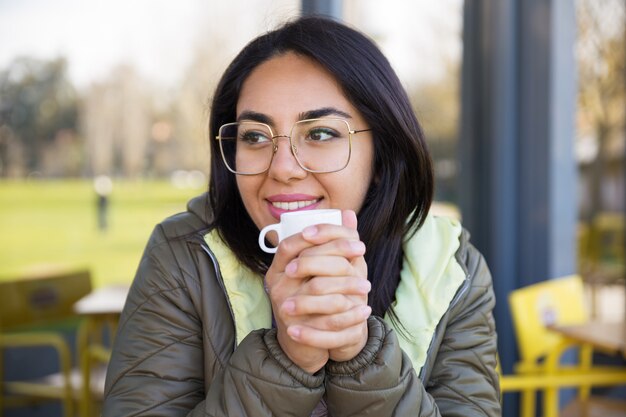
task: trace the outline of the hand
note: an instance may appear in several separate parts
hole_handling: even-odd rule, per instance
[[[342,239],[331,240],[334,234],[324,230],[333,227],[321,225],[316,235],[304,233],[304,239],[317,245],[301,251],[298,262],[305,262],[307,258],[312,258],[310,263],[315,267],[307,272],[315,276],[304,285],[310,287],[311,294],[318,295],[320,307],[325,306],[327,314],[320,315],[305,323],[311,328],[301,327],[299,336],[302,340],[315,345],[319,343],[329,348],[329,358],[338,362],[350,360],[358,354],[366,344],[368,335],[367,319],[371,313],[371,309],[367,304],[367,295],[372,287],[367,279],[367,265],[364,258],[365,246],[360,240],[357,231],[357,219],[354,211],[346,210],[343,214],[342,224],[351,231],[348,240]]]
[[[329,350],[300,343],[289,336],[287,332],[289,326],[298,323],[297,318],[285,313],[285,310],[281,308],[291,296],[297,294],[305,279],[290,279],[285,272],[287,265],[298,256],[301,251],[313,245],[302,239],[301,234],[284,239],[278,246],[276,253],[265,278],[265,284],[271,303],[277,330],[277,338],[280,346],[287,356],[298,366],[309,373],[315,373],[325,365],[329,358]]]
[[[278,329],[279,342],[289,357],[303,369],[314,372],[321,368],[329,358],[338,361],[349,360],[361,351],[367,339],[367,317],[372,313],[367,304],[367,297],[370,287],[367,277],[367,268],[363,256],[365,248],[356,231],[356,215],[348,210],[343,215],[343,226],[320,225],[307,230],[282,242],[266,279],[270,292]]]

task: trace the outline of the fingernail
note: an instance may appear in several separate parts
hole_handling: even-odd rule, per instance
[[[318,228],[315,226],[309,226],[302,230],[302,235],[306,238],[315,236],[318,232]]]
[[[359,241],[351,241],[350,244],[352,250],[356,252],[360,252],[365,250],[365,246],[363,242]]]
[[[371,284],[368,280],[362,279],[364,280],[359,281],[358,285],[358,289],[362,292],[367,293],[371,290]]]
[[[295,302],[291,300],[288,300],[283,303],[283,310],[288,313],[291,314],[295,312]]]
[[[294,339],[299,339],[301,334],[301,330],[300,327],[294,326],[290,326],[289,328],[288,326],[287,333]]]
[[[360,311],[363,317],[366,318],[370,316],[372,311],[371,307],[369,306],[362,306],[361,308],[360,306]]]
[[[296,260],[292,260],[286,267],[285,270],[288,275],[293,275],[296,273],[297,269],[297,262]]]

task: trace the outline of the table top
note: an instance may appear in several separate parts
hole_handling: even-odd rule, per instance
[[[591,321],[584,324],[564,326],[551,326],[550,329],[578,342],[592,344],[598,350],[607,353],[616,354],[620,353],[626,358],[626,322],[607,322]]]
[[[73,307],[75,312],[79,314],[86,315],[113,314],[120,314],[123,309],[129,289],[129,285],[112,285],[99,288],[88,294],[75,303]]]

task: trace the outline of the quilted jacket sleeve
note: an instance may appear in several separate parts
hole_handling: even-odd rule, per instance
[[[108,369],[103,410],[103,417],[148,416],[271,416],[309,415],[323,395],[325,374],[312,375],[306,374],[290,362],[278,347],[274,331],[261,329],[248,335],[232,353],[219,358],[215,351],[228,351],[233,348],[218,349],[212,344],[227,343],[222,340],[205,342],[203,338],[206,324],[201,318],[207,314],[201,298],[189,281],[193,275],[193,264],[174,257],[171,242],[166,239],[161,229],[157,227],[143,256],[122,314],[110,364]],[[216,363],[213,375],[205,376],[205,361]],[[227,321],[228,317],[218,317],[216,322]],[[231,335],[223,333],[221,339],[231,339]]]
[[[378,317],[369,318],[369,339],[365,349],[352,361],[341,363],[329,363],[326,368],[327,373],[326,394],[330,413],[333,417],[356,416],[491,416],[501,415],[497,374],[495,373],[496,357],[496,336],[492,310],[495,304],[490,275],[483,258],[471,247],[464,263],[468,270],[470,285],[441,320],[438,339],[431,342],[439,348],[430,353],[427,375],[423,382],[414,371],[409,358],[400,349],[395,333]]]

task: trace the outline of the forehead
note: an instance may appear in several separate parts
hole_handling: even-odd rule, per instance
[[[345,96],[340,85],[332,74],[321,65],[310,58],[290,52],[274,57],[255,68],[244,82],[242,87],[237,105],[237,116],[244,111],[255,111],[273,115],[277,117],[289,117],[321,107],[334,107],[353,114],[356,110]]]

